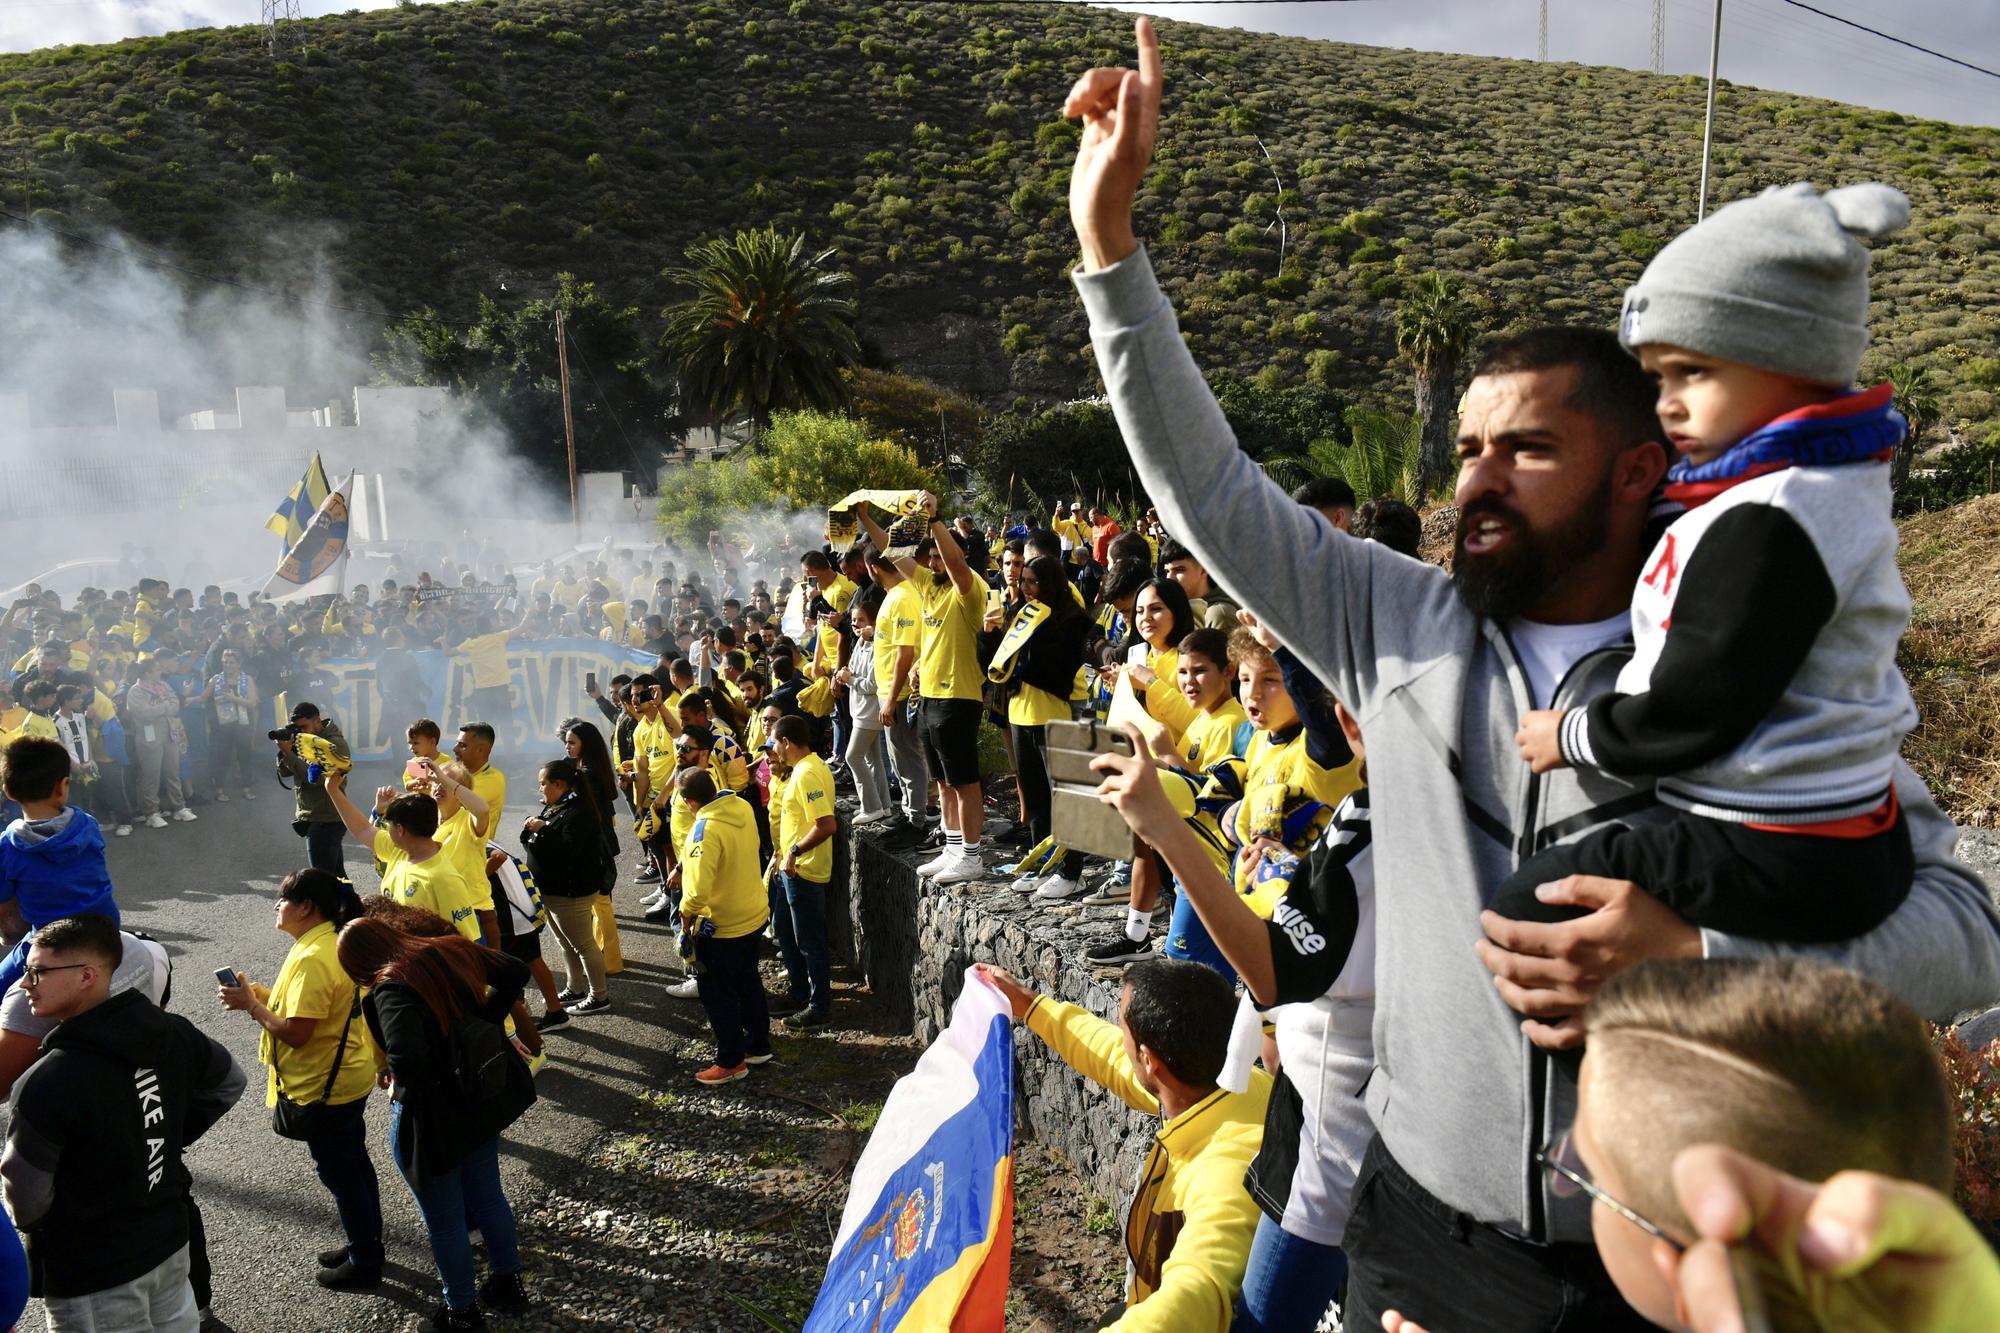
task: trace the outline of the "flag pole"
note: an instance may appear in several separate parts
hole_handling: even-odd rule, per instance
[[[1711,150],[1713,137],[1723,0],[1716,0],[1713,19],[1700,180],[1698,199],[1697,223],[1705,217],[1709,185]]]

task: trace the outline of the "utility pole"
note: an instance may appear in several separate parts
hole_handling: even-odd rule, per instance
[[[567,450],[567,464],[573,525],[576,542],[581,543],[581,522],[578,498],[578,480],[576,450],[570,394],[565,313],[559,304],[555,313],[555,325],[558,344],[559,375]]]
[[[1666,18],[1666,0],[1653,0],[1651,56],[1651,71],[1656,74],[1663,74],[1665,70]]]
[[[1698,200],[1697,223],[1705,217],[1708,192],[1717,88],[1717,79],[1723,0],[1716,0],[1713,19],[1702,158]]]
[[[1539,13],[1538,60],[1545,63],[1548,59],[1548,0],[1540,0]]]

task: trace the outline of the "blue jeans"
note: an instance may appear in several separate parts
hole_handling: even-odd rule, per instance
[[[473,1148],[457,1166],[419,1188],[410,1178],[402,1148],[404,1104],[392,1103],[390,1134],[391,1153],[410,1188],[420,1211],[443,1286],[445,1303],[453,1309],[466,1309],[476,1302],[476,1279],[467,1216],[480,1228],[497,1276],[518,1273],[522,1267],[515,1222],[498,1174],[498,1135]]]
[[[1260,1214],[1231,1328],[1242,1333],[1311,1333],[1331,1303],[1340,1297],[1346,1284],[1347,1262],[1343,1249],[1291,1236],[1267,1215]]]
[[[780,873],[774,877],[771,905],[776,942],[789,976],[788,995],[802,999],[814,1011],[824,1014],[830,1010],[830,987],[825,898],[827,885]]]
[[[383,1264],[383,1228],[377,1174],[368,1151],[364,1121],[367,1096],[323,1110],[315,1131],[305,1141],[320,1180],[333,1196],[348,1245],[348,1253],[357,1268],[376,1271]]]
[[[1176,896],[1163,951],[1168,957],[1198,962],[1219,972],[1234,986],[1238,974],[1213,940],[1185,892],[1179,892]]]

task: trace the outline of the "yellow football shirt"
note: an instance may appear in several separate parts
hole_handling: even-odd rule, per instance
[[[781,864],[786,851],[810,833],[820,818],[835,815],[833,776],[823,760],[814,754],[807,754],[792,770],[777,795],[778,825],[774,833],[774,842]],[[832,879],[834,858],[833,839],[827,839],[801,853],[797,860],[798,878],[817,884],[825,884]]]
[[[311,1018],[318,1021],[304,1044],[296,1049],[264,1032],[260,1037],[259,1056],[268,1068],[266,1105],[275,1107],[281,1089],[293,1102],[320,1102],[323,1089],[330,1105],[345,1105],[367,1096],[374,1086],[376,1072],[373,1045],[367,1025],[358,1015],[349,1018],[357,987],[338,962],[336,951],[337,935],[332,922],[322,922],[297,938],[266,995],[265,1004],[281,1018]],[[327,1077],[339,1048],[340,1069],[328,1091]],[[347,1029],[344,1049],[340,1046],[343,1028]]]
[[[922,615],[921,603],[914,585],[906,579],[887,592],[876,618],[874,663],[879,696],[884,702],[897,703],[903,700],[891,698],[900,647],[920,647]],[[903,698],[908,698],[909,689],[906,683]]]
[[[456,651],[469,659],[474,689],[507,687],[511,681],[511,672],[508,660],[509,632],[502,631],[491,634],[473,637],[457,645]]]
[[[486,859],[485,840],[476,829],[469,811],[461,807],[448,818],[440,822],[435,838],[444,849],[442,854],[450,859],[463,878],[476,911],[494,911],[494,905],[485,867]]]
[[[450,922],[461,935],[476,940],[481,937],[471,890],[449,855],[442,850],[420,863],[414,862],[393,843],[386,828],[377,832],[374,849],[376,858],[384,867],[381,892],[393,901],[430,912]]]
[[[922,620],[918,660],[920,694],[927,699],[958,699],[976,701],[981,698],[985,675],[978,662],[977,642],[988,600],[986,586],[976,583],[970,595],[961,594],[949,578],[919,567],[909,576],[920,600]]]

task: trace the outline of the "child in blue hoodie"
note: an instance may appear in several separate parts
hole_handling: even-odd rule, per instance
[[[118,922],[119,916],[105,861],[105,843],[98,823],[89,813],[68,806],[71,760],[59,740],[23,736],[8,744],[0,761],[0,782],[9,798],[19,803],[23,814],[0,833],[0,933],[20,939],[0,963],[0,991],[20,978],[35,929],[49,922],[83,913],[97,913]]]

